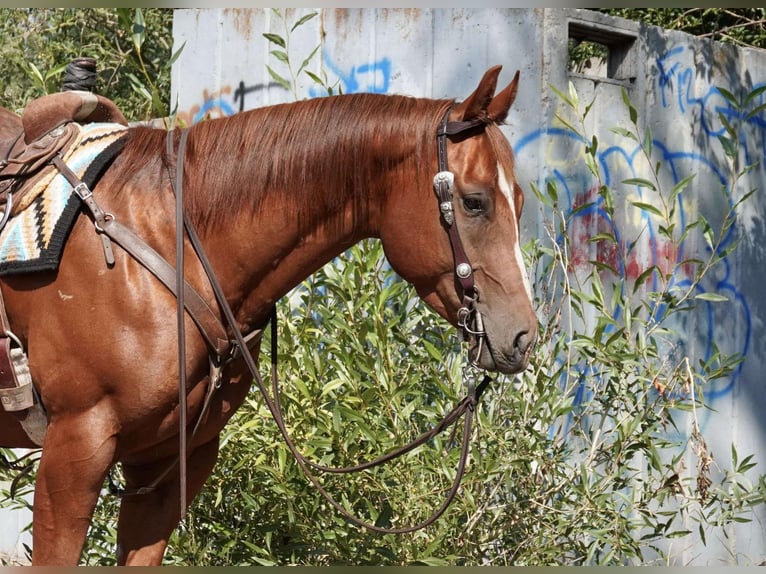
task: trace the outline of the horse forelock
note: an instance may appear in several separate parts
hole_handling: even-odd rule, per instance
[[[193,222],[203,227],[220,223],[233,214],[245,211],[257,212],[268,204],[273,209],[292,209],[297,219],[307,226],[347,205],[352,205],[354,217],[365,217],[370,205],[388,191],[374,188],[382,173],[397,170],[413,179],[430,181],[436,152],[435,133],[439,120],[451,101],[371,94],[355,94],[321,98],[251,110],[225,118],[203,121],[191,127],[186,152],[184,179],[185,206]],[[166,142],[163,130],[134,129],[132,138],[123,153],[131,155],[126,163],[134,166],[147,164],[149,154],[164,160]]]

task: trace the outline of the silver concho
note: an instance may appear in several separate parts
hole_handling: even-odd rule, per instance
[[[456,275],[462,279],[468,278],[472,274],[472,270],[471,266],[467,263],[461,263],[457,265],[457,266],[455,271]]]

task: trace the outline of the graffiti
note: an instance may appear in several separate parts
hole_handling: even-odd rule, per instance
[[[261,83],[250,86],[246,86],[245,82],[241,80],[233,95],[233,99],[235,103],[239,100],[238,113],[250,108],[248,108],[245,103],[246,95],[254,93],[259,93],[265,90],[282,88],[281,83],[273,82],[266,84]]]
[[[385,58],[369,63],[365,63],[358,66],[353,66],[345,70],[330,57],[328,53],[323,52],[323,65],[326,71],[336,76],[342,92],[346,94],[361,93],[388,93],[391,77],[392,64],[390,60]],[[318,97],[327,95],[327,91],[312,85],[309,89],[309,97]]]
[[[205,119],[230,116],[234,113],[234,109],[226,95],[231,92],[230,86],[225,86],[220,91],[214,92],[209,92],[206,88],[203,92],[202,103],[193,106],[186,111],[177,113],[177,119],[181,125],[191,125]]]
[[[546,170],[541,176],[540,189],[546,189],[549,183],[554,184],[558,194],[559,208],[563,211],[568,239],[570,272],[586,277],[593,269],[596,261],[603,285],[616,285],[621,278],[633,283],[646,271],[654,267],[666,277],[670,288],[694,289],[694,293],[714,293],[728,297],[725,314],[744,328],[742,334],[722,333],[717,325],[721,318],[720,304],[700,300],[693,333],[689,324],[675,325],[678,335],[669,344],[674,355],[683,356],[691,352],[704,362],[712,358],[720,347],[723,352],[746,356],[751,343],[752,319],[747,301],[732,277],[732,261],[725,255],[714,272],[698,284],[693,283],[696,266],[688,260],[701,250],[711,253],[699,233],[693,233],[691,215],[697,208],[698,194],[681,192],[677,197],[675,242],[659,231],[657,217],[650,212],[636,208],[617,211],[611,216],[584,161],[586,141],[569,129],[546,127],[523,135],[513,146],[520,164],[526,155],[544,149]],[[709,158],[696,152],[674,150],[669,143],[654,139],[653,144],[655,159],[661,167],[660,177],[664,188],[670,189],[691,173],[704,187],[717,186],[730,190],[733,183],[725,172]],[[599,151],[596,158],[604,184],[614,191],[619,189],[626,194],[625,201],[652,202],[641,187],[620,184],[627,179],[645,176],[648,167],[639,146],[630,139],[626,144],[615,143]],[[578,381],[574,393],[575,404],[588,400],[598,375],[593,366],[585,363],[574,366],[574,378]],[[732,392],[742,372],[741,363],[727,379],[712,382],[705,390],[706,400],[711,404]],[[716,248],[723,255],[736,240],[736,228],[730,227]],[[670,312],[665,306],[659,304],[655,310],[656,321],[662,323],[668,319]],[[653,272],[646,287],[655,292],[661,287],[659,274]],[[596,235],[613,237],[614,241],[590,241]],[[727,195],[722,201],[730,207],[733,200]],[[614,312],[613,321],[620,323],[619,311]],[[558,151],[566,149],[566,159]],[[557,239],[563,246],[563,236]]]
[[[722,93],[720,88],[697,80],[693,48],[682,45],[671,48],[656,59],[655,64],[658,72],[657,83],[663,108],[669,108],[676,106],[681,115],[689,115],[698,125],[702,133],[710,139],[716,139],[725,133],[725,126],[721,120],[721,116],[731,125],[739,128],[740,144],[745,154],[745,161],[749,164],[766,157],[766,113],[757,110],[766,100],[763,92],[748,101],[742,109],[737,109]],[[765,83],[757,83],[752,86],[753,93]],[[748,94],[733,94],[737,97],[742,96],[746,98]]]
[[[206,119],[229,116],[255,107],[246,103],[247,96],[274,89],[285,89],[278,82],[247,84],[245,79],[241,79],[234,90],[229,84],[214,92],[203,90],[202,102],[177,115],[183,125],[190,125]],[[344,69],[327,54],[323,52],[324,71],[329,72],[327,86],[338,86],[340,93],[348,94],[365,92],[370,93],[387,93],[391,82],[392,62],[386,58],[358,65],[351,65],[348,69]],[[312,84],[308,89],[308,96],[312,98],[327,96],[328,90]]]

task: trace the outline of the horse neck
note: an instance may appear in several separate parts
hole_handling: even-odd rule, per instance
[[[222,218],[208,211],[206,235],[218,270],[243,323],[259,320],[277,300],[323,265],[363,238],[378,236],[380,220],[392,191],[413,186],[421,163],[432,163],[421,158],[424,136],[394,117],[367,118],[364,125],[356,118],[328,116],[319,124],[284,120],[284,124],[274,128],[264,127],[268,120],[268,110],[243,115],[238,121],[261,125],[258,139],[244,134],[244,123],[231,130],[231,125],[221,124],[229,134],[243,132],[242,140],[220,138],[221,145],[228,145],[232,155],[246,148],[251,161],[228,162],[229,173],[224,174],[222,162],[200,179],[199,189],[213,190],[216,182],[224,186],[221,197],[229,196],[230,205]],[[306,147],[317,143],[315,152],[288,150],[276,154],[278,144],[291,141]],[[304,168],[277,166],[277,162],[300,163]],[[435,153],[434,144],[428,147],[430,161]]]

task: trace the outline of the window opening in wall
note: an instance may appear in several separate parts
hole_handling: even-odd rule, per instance
[[[603,77],[607,77],[607,66],[609,55],[609,49],[606,45],[591,41],[574,38],[570,36],[568,40],[568,70],[575,73],[593,75]]]
[[[636,77],[637,61],[636,36],[624,31],[591,22],[579,21],[570,21],[568,28],[568,70],[570,74],[628,85],[632,85]]]

